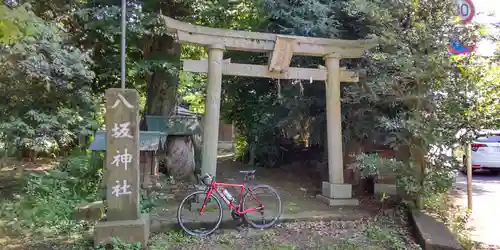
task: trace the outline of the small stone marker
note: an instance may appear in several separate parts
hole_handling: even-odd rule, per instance
[[[105,94],[106,100],[106,163],[105,167],[104,178],[106,185],[106,199],[107,206],[106,221],[102,221],[97,224],[95,228],[95,245],[108,242],[115,237],[125,242],[131,243],[140,242],[143,247],[146,246],[149,235],[149,219],[148,215],[141,215],[140,206],[139,134],[139,96],[137,90],[127,89],[108,89]]]

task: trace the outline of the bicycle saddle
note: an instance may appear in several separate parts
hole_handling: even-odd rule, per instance
[[[238,172],[242,174],[248,174],[246,175],[250,174],[253,174],[257,171],[255,170],[242,170]]]

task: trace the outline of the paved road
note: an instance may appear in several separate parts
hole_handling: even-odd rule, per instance
[[[487,245],[500,245],[500,175],[495,175],[488,172],[482,173],[474,173],[473,178],[473,203],[471,219],[471,225],[474,230],[472,233],[473,239]],[[457,176],[456,185],[462,197],[459,205],[467,206],[467,196],[466,191],[467,183],[466,176],[461,173]]]

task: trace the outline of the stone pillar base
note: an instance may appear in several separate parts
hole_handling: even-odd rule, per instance
[[[150,223],[149,214],[142,214],[139,219],[135,220],[117,221],[101,221],[96,224],[94,230],[94,244],[96,247],[100,245],[110,243],[113,238],[118,238],[125,243],[140,243],[142,248],[146,248],[147,247],[150,231]]]
[[[330,206],[355,206],[359,205],[359,200],[352,198],[352,188],[351,184],[337,184],[326,182],[322,182],[322,194],[316,197]]]
[[[392,184],[375,183],[374,186],[374,193],[377,194],[381,194],[385,193],[388,195],[397,195],[397,190],[396,185]]]

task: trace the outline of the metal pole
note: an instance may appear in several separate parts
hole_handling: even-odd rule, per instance
[[[122,4],[121,23],[121,88],[125,90],[126,70],[126,8],[127,0],[122,0]]]
[[[466,152],[467,180],[467,201],[468,211],[471,211],[472,209],[472,170],[471,151],[471,145],[472,144],[468,143],[466,148]]]
[[[472,188],[472,179],[473,181],[472,172],[472,163],[471,154],[472,150],[471,149],[471,145],[472,141],[470,141],[467,145],[466,149],[467,171],[467,196],[468,212],[472,212],[472,201],[473,197]],[[467,80],[466,89],[466,95],[468,103],[469,107],[470,105],[471,99],[469,99],[469,86],[470,82],[468,81]],[[472,55],[468,55],[467,60],[467,64],[470,60]],[[470,116],[467,117],[468,121],[468,122],[470,126]]]

